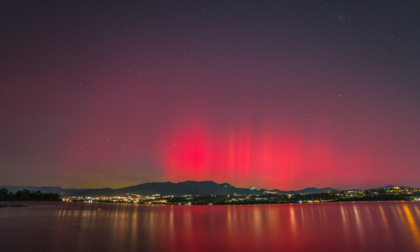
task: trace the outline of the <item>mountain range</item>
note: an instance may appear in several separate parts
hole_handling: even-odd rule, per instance
[[[219,184],[212,181],[186,181],[177,183],[169,182],[157,182],[147,183],[116,189],[107,188],[89,189],[76,189],[56,187],[14,186],[4,186],[7,190],[14,193],[17,191],[25,189],[32,191],[40,191],[44,193],[56,193],[65,196],[114,196],[130,194],[147,195],[159,194],[162,195],[213,195],[242,194],[258,195],[267,191],[279,193],[302,194],[304,193],[309,194],[329,192],[335,192],[339,190],[330,187],[322,188],[314,188],[312,187],[300,190],[283,191],[275,189],[274,190],[270,190],[255,188],[238,188],[226,183]],[[388,185],[381,188],[389,188],[395,185]]]

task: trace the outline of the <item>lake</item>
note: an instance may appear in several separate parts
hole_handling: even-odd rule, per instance
[[[25,207],[0,207],[0,251],[7,251],[420,251],[420,202],[373,202],[265,205],[228,206],[151,206],[127,204],[44,202],[0,202],[0,205],[25,205]]]

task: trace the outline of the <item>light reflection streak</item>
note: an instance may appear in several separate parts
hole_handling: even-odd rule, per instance
[[[319,205],[320,204],[317,204],[317,208],[318,210],[321,223],[326,224],[324,223],[328,221],[328,218],[326,218],[325,209],[324,207]]]
[[[130,222],[131,227],[131,231],[130,229],[131,235],[131,240],[132,244],[136,249],[138,246],[138,231],[139,225],[141,225],[138,220],[138,213],[140,209],[136,206],[133,210],[131,224]]]
[[[290,231],[293,242],[294,241],[295,243],[298,236],[297,227],[296,215],[295,211],[295,207],[294,205],[290,205],[289,215],[290,217]]]
[[[305,214],[303,209],[301,206],[300,211],[301,218],[302,226],[305,226]]]
[[[172,245],[172,247],[175,242],[177,238],[176,236],[176,232],[175,219],[174,206],[170,206],[169,221],[168,229],[169,233],[169,241]]]
[[[375,216],[373,216],[371,211],[371,207],[363,207],[363,212],[367,214],[365,214],[363,215],[364,219],[363,217],[364,225],[367,226],[374,226],[373,221],[373,217]],[[371,203],[370,201],[369,204]]]
[[[405,216],[410,228],[413,239],[414,240],[418,250],[420,250],[420,236],[418,227],[411,211],[406,202],[404,202],[402,206]]]
[[[263,237],[264,226],[262,214],[263,214],[260,206],[256,206],[255,211],[253,211],[253,216],[251,217],[253,220],[253,226],[256,234],[255,234],[258,239],[261,239],[262,235]]]
[[[194,240],[194,236],[195,234],[193,228],[194,225],[193,220],[193,216],[191,212],[191,207],[186,207],[182,213],[182,219],[181,230],[180,230],[182,233],[182,239],[188,241]]]
[[[340,203],[340,211],[342,223],[342,230],[344,230],[344,232],[346,239],[347,242],[350,241],[350,224],[348,219],[349,219],[348,215],[347,208],[344,207],[342,203]]]
[[[402,208],[399,204],[398,206],[396,206],[397,213],[396,217],[400,218],[399,219],[398,224],[403,227],[407,225],[407,220],[403,217],[405,217],[403,213]]]
[[[393,238],[391,234],[391,231],[388,219],[386,216],[385,212],[383,208],[382,204],[379,204],[378,209],[379,207],[380,214],[384,229],[384,231],[386,235],[386,241],[391,242],[389,241],[393,241]]]
[[[232,213],[233,207],[229,205],[228,207],[227,205],[227,219],[226,223],[227,225],[226,224],[228,231],[228,233],[231,233],[232,231],[233,226]]]
[[[360,207],[357,203],[353,203],[353,211],[355,218],[356,222],[356,226],[358,238],[361,244],[360,244],[362,248],[364,248],[365,242],[365,228],[363,223],[361,220],[361,216],[359,212],[359,207]]]

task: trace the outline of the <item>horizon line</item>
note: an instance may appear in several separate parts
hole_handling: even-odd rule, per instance
[[[101,189],[110,189],[115,190],[144,184],[157,183],[171,183],[176,184],[188,182],[212,182],[218,184],[228,184],[236,188],[247,189],[251,188],[255,188],[260,190],[262,189],[270,191],[276,190],[281,191],[299,191],[311,188],[320,189],[331,188],[339,191],[342,190],[365,190],[381,188],[389,186],[395,186],[407,188],[420,188],[420,187],[416,187],[403,185],[399,185],[394,183],[386,184],[382,186],[377,187],[371,186],[364,189],[356,187],[349,188],[343,189],[339,189],[329,186],[316,187],[312,186],[308,186],[301,189],[294,189],[284,190],[275,188],[269,189],[262,187],[251,186],[245,187],[239,187],[235,186],[228,182],[224,182],[220,183],[212,180],[187,180],[183,181],[163,181],[145,182],[133,185],[126,186],[113,188],[111,187],[100,187],[84,188],[68,187],[64,187],[57,185],[51,186],[45,185],[41,186],[29,185],[2,185],[0,188],[11,187],[58,187],[62,189],[88,190]]]

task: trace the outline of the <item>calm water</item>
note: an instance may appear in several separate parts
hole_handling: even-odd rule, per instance
[[[0,208],[0,251],[7,251],[420,251],[420,202],[370,202],[243,206],[150,206],[115,204],[51,203],[39,203],[17,202],[8,204],[29,205],[26,207]]]

